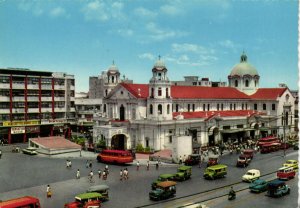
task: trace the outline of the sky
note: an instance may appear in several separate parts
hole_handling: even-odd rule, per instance
[[[184,76],[192,76],[207,77],[213,81],[226,81],[234,65],[240,62],[240,57],[243,51],[247,54],[249,63],[256,68],[260,76],[260,87],[278,87],[278,83],[286,83],[291,90],[298,90],[298,1],[294,0],[188,0],[125,0],[121,1],[105,0],[0,0],[0,68],[13,67],[43,71],[64,72],[75,76],[76,92],[89,92],[89,76],[97,76],[110,67],[114,61],[122,75],[136,83],[148,83],[152,75],[152,67],[160,55],[168,70],[168,76],[171,81],[177,81],[184,80]]]

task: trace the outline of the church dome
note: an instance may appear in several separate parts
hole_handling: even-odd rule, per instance
[[[239,76],[241,77],[247,75],[254,76],[258,76],[258,73],[255,67],[254,67],[250,64],[247,61],[247,57],[245,53],[243,51],[243,55],[242,53],[240,63],[236,64],[231,71],[230,76]]]
[[[119,74],[119,72],[118,68],[115,64],[113,60],[113,64],[108,68],[108,74]]]
[[[160,55],[157,61],[156,61],[153,67],[153,70],[166,70],[166,68],[165,64],[163,60],[162,61]]]

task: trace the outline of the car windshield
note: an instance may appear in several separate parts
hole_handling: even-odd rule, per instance
[[[288,161],[285,163],[290,164],[294,164],[294,161]]]
[[[251,175],[251,176],[255,174],[251,172],[247,172],[246,175]]]

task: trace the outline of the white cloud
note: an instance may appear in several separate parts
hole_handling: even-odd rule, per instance
[[[66,16],[66,12],[64,8],[60,7],[57,7],[55,8],[50,11],[50,16],[54,17],[65,16]]]
[[[219,43],[220,45],[226,48],[231,49],[235,51],[236,50],[240,47],[240,45],[233,42],[233,41],[226,39],[228,40],[220,41]]]
[[[164,13],[168,15],[178,15],[183,13],[182,7],[178,7],[180,6],[176,4],[174,5],[164,5],[160,7],[160,10]]]
[[[87,3],[82,9],[82,11],[84,15],[86,20],[97,20],[103,22],[110,20],[111,18],[118,19],[123,19],[126,17],[125,16],[123,12],[123,8],[124,6],[122,2],[115,2],[112,4],[110,4],[105,1],[98,0],[94,0],[94,1]]]
[[[134,14],[141,17],[153,18],[157,16],[157,13],[153,12],[150,10],[146,9],[142,7],[139,7],[134,10]]]
[[[141,59],[145,59],[154,60],[155,58],[155,56],[153,54],[149,53],[144,53],[137,56]]]
[[[120,29],[116,31],[122,36],[132,36],[134,34],[133,30],[129,29]]]
[[[31,12],[33,15],[38,16],[42,15],[44,12],[44,10],[41,5],[40,2],[32,1],[27,1],[23,0],[25,1],[20,1],[18,5],[18,8],[23,11],[27,12]]]
[[[180,53],[185,52],[192,52],[198,54],[214,54],[214,49],[204,47],[199,45],[186,43],[181,44],[175,43],[174,42],[171,46],[171,50],[174,52]]]
[[[146,24],[146,30],[148,30],[151,34],[148,36],[152,39],[158,41],[164,40],[168,38],[179,37],[185,36],[188,34],[185,32],[172,30],[170,29],[163,29],[158,27],[154,22],[149,22],[151,23]]]

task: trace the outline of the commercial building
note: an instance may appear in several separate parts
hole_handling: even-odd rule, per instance
[[[3,139],[6,143],[26,142],[30,138],[58,135],[70,136],[71,132],[69,127],[71,123],[75,123],[75,101],[74,97],[75,91],[75,80],[73,75],[69,75],[65,73],[55,72],[38,71],[26,69],[14,68],[9,68],[5,69],[0,69],[0,139]]]

